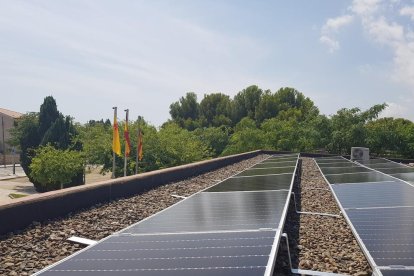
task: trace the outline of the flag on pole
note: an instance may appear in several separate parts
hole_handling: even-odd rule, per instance
[[[116,110],[114,114],[113,131],[113,142],[112,146],[113,152],[120,156],[121,154],[121,149],[119,133],[118,125],[117,121]]]
[[[125,150],[126,156],[129,156],[130,154],[130,148],[131,148],[129,135],[128,122],[128,115],[126,118],[124,130],[125,144]]]
[[[138,136],[138,157],[139,161],[141,161],[143,157],[143,136],[141,131],[140,129]]]

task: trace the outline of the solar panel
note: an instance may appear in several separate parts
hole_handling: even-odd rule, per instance
[[[113,236],[93,247],[76,255],[70,259],[53,267],[41,275],[152,275],[232,275],[264,275],[276,232],[272,231],[262,231],[258,232],[206,233],[192,233],[169,235],[150,235],[128,236],[123,235]]]
[[[405,183],[398,181],[392,181],[388,182],[365,183],[345,184],[335,184],[331,186],[344,208],[355,208],[378,207],[407,206],[414,205],[414,189]]]
[[[206,192],[217,192],[240,191],[275,190],[289,189],[290,185],[290,179],[292,178],[292,174],[281,174],[279,175],[271,175],[248,177],[240,177],[230,178],[206,190]]]
[[[271,275],[277,252],[280,237],[287,211],[298,155],[295,162],[270,162],[265,164],[290,164],[284,168],[249,169],[214,186],[185,199],[176,204],[97,243],[36,274],[37,275],[111,275],[117,274],[128,275],[178,275],[182,276],[199,275],[203,276],[212,275]],[[283,161],[287,156],[281,155]]]
[[[395,265],[412,266],[414,258],[414,207],[399,207],[395,208],[367,209],[351,210],[346,210],[347,214],[359,235],[378,266],[391,266]]]
[[[318,164],[320,168],[329,167],[356,167],[358,166],[354,163],[347,161],[340,161],[342,162],[326,163],[319,163],[318,161]]]
[[[401,165],[397,163],[389,162],[391,163],[382,163],[370,164],[369,167],[374,169],[377,168],[397,168],[401,167]]]
[[[280,162],[271,162],[263,163],[263,162],[252,167],[253,168],[262,168],[279,167],[287,167],[296,166],[296,161],[282,161]]]
[[[350,173],[346,174],[330,175],[325,175],[326,179],[332,184],[343,183],[353,183],[374,182],[391,181],[395,179],[391,177],[377,172],[371,171],[372,172]]]
[[[409,270],[405,269],[395,269],[391,270],[387,269],[382,269],[381,272],[383,276],[410,276],[414,275],[414,269]]]
[[[414,184],[414,168],[408,166],[404,164],[391,161],[392,160],[384,159],[371,159],[372,163],[368,162],[364,162],[363,165],[373,169],[390,175],[397,178],[408,182],[412,184]]]
[[[284,157],[280,158],[271,158],[266,160],[260,163],[264,163],[281,162],[287,162],[292,161],[296,162],[297,157]]]
[[[407,181],[411,183],[414,182],[414,173],[399,173],[395,174],[390,174],[393,176],[400,179]]]
[[[362,167],[358,167],[354,166],[356,167],[341,167],[337,168],[333,167],[325,167],[321,168],[324,174],[339,174],[350,173],[365,172],[369,172],[370,170],[366,168]]]
[[[296,167],[279,167],[281,168],[275,167],[277,168],[255,168],[246,170],[238,175],[239,176],[252,176],[259,175],[278,174],[288,173],[292,174],[294,172],[295,168]]]
[[[224,231],[235,230],[252,230],[264,228],[277,228],[279,223],[289,191],[273,191],[259,192],[255,191],[253,192],[228,192],[212,193],[208,192],[200,193],[179,203],[173,208],[169,208],[164,211],[125,230],[121,233],[131,233],[135,234],[140,233],[165,233],[188,232]]]
[[[319,165],[319,160],[315,159],[331,188],[343,213],[374,270],[377,275],[413,275],[414,270],[400,270],[404,268],[414,269],[414,232],[414,187],[405,182],[374,170],[367,173],[356,173],[326,174],[330,165],[325,162]],[[399,170],[403,167],[398,164],[380,158],[371,162],[363,162],[363,166],[374,167],[385,167],[387,171]],[[353,166],[357,163],[350,162]]]
[[[377,170],[387,174],[391,174],[404,173],[414,172],[414,168],[400,167],[396,168],[389,168],[375,169]]]

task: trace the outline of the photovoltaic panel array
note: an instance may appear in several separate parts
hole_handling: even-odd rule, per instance
[[[69,257],[41,271],[37,275],[47,276],[52,275],[155,275],[215,275],[272,275],[282,229],[285,220],[294,178],[297,172],[298,154],[275,155],[256,165],[205,190],[187,198],[172,206],[142,221],[132,225]]]
[[[314,158],[329,185],[343,213],[374,270],[374,274],[381,275],[414,275],[414,186],[397,178],[395,174],[387,175],[391,168],[398,170],[411,169],[391,161],[387,162],[381,159],[374,159],[363,162],[364,166],[341,157],[333,158]]]
[[[414,168],[401,163],[399,163],[383,158],[378,158],[376,159],[372,159],[365,161],[358,162],[364,166],[365,166],[384,173],[395,177],[408,182],[412,184],[414,184]]]

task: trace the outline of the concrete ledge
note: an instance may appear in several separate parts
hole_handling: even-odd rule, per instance
[[[66,189],[28,196],[0,206],[0,235],[21,229],[29,225],[34,221],[44,221],[66,215],[84,208],[90,207],[98,203],[106,202],[118,198],[132,196],[153,188],[172,182],[180,180],[203,173],[250,158],[262,153],[263,152],[259,150],[241,154],[233,155],[160,170],[145,173],[96,183],[68,188]]]

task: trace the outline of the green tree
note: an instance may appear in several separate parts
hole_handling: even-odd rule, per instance
[[[188,92],[185,97],[180,97],[179,101],[175,102],[170,105],[170,114],[174,122],[178,124],[182,127],[187,128],[191,130],[195,129],[198,125],[194,122],[198,119],[199,113],[199,104],[197,101],[197,95],[192,92]]]
[[[215,127],[203,128],[199,128],[194,131],[194,133],[204,144],[208,146],[211,151],[213,156],[216,157],[220,155],[223,151],[227,145],[229,141],[229,133],[230,131],[228,127]]]
[[[36,149],[40,143],[41,138],[38,133],[38,128],[39,122],[38,113],[32,112],[24,115],[18,119],[17,124],[11,131],[12,139],[12,144],[20,148],[20,158],[21,166],[30,180],[30,165],[32,158],[34,155],[34,149]]]
[[[266,90],[261,97],[255,114],[255,118],[258,123],[259,124],[263,122],[264,120],[276,117],[278,115],[279,109],[279,102],[277,97],[276,94],[272,94],[271,90]]]
[[[332,124],[332,138],[331,142],[328,146],[331,152],[341,154],[349,153],[352,146],[367,146],[366,135],[367,135],[366,131],[365,124],[377,118],[380,112],[386,108],[387,104],[380,104],[372,107],[362,112],[359,108],[346,109],[346,108],[341,109],[331,118]]]
[[[251,119],[256,119],[256,110],[259,104],[263,91],[256,85],[252,85],[241,91],[234,97],[233,102],[233,124],[239,123],[242,118],[247,117]]]
[[[101,165],[105,163],[105,160],[112,158],[112,131],[113,131],[110,121],[109,123],[101,121],[93,121],[93,120],[84,125],[78,125],[76,126],[78,134],[76,137],[76,144],[82,144],[83,153],[87,164],[92,165]]]
[[[156,156],[161,168],[163,168],[185,164],[201,160],[210,156],[210,152],[208,150],[208,146],[201,142],[193,133],[181,128],[177,124],[171,123],[166,125],[158,131],[159,147]]]
[[[319,114],[319,110],[309,98],[304,96],[304,94],[300,92],[293,88],[286,87],[280,89],[275,93],[276,101],[278,102],[279,110],[288,110],[293,108],[297,110],[300,110],[301,114],[300,120],[303,120],[315,117]]]
[[[375,153],[379,155],[387,155],[411,158],[414,156],[414,123],[408,120],[400,118],[381,118],[367,123],[366,127],[367,131],[367,143],[371,153]]]
[[[229,143],[221,155],[227,155],[245,152],[264,148],[265,142],[264,132],[256,127],[255,121],[251,119],[246,117],[241,120],[235,127],[235,131],[230,138]]]
[[[57,109],[57,105],[55,99],[51,96],[47,96],[44,100],[42,105],[40,106],[39,119],[38,133],[40,137],[43,137],[47,131],[58,118],[59,118],[60,114],[58,110]]]
[[[208,127],[212,126],[214,127],[218,127],[223,125],[227,126],[231,126],[231,102],[230,97],[221,93],[214,93],[210,94],[206,94],[203,99],[200,103],[200,115],[203,126]]]
[[[65,149],[69,148],[77,150],[81,150],[81,144],[73,143],[74,138],[77,134],[70,117],[65,117],[57,111],[56,103],[52,96],[47,96],[40,108],[40,113],[28,113],[19,121],[15,131],[13,131],[13,139],[15,143],[20,145],[21,155],[20,153],[21,165],[26,174],[39,192],[43,191],[42,185],[31,177],[31,172],[30,165],[36,154],[36,149],[40,146],[50,144],[60,149]],[[83,172],[75,176],[73,179],[73,184],[83,184]]]
[[[83,173],[83,159],[80,152],[68,150],[59,150],[50,145],[46,145],[38,148],[35,151],[36,154],[30,165],[30,177],[40,184],[42,191],[49,191],[73,186],[73,178]]]

